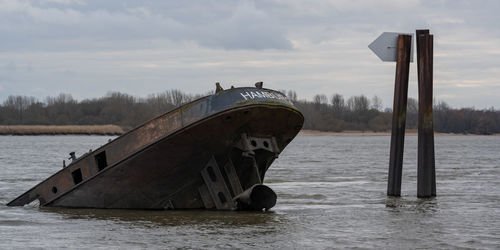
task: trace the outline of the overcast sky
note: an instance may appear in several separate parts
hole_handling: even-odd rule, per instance
[[[329,96],[338,92],[346,97],[363,94],[369,97],[376,95],[382,98],[384,107],[391,107],[394,84],[395,63],[381,61],[366,47],[384,31],[414,33],[416,29],[428,28],[434,36],[434,89],[436,101],[445,101],[454,107],[500,108],[500,1],[445,1],[391,0],[369,1],[348,0],[332,1],[291,0],[241,1],[208,0],[190,1],[152,1],[50,0],[28,1],[0,0],[0,104],[10,95],[23,95],[34,96],[42,100],[47,96],[68,93],[79,100],[102,96],[112,90],[140,96],[175,88],[190,93],[203,93],[214,88],[214,82],[221,82],[223,86],[252,86],[254,82],[263,81],[266,88],[293,90],[297,91],[299,99],[310,99],[319,93]],[[417,97],[416,65],[411,63],[409,97]]]

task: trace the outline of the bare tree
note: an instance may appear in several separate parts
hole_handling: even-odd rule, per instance
[[[372,97],[371,102],[371,108],[376,110],[381,111],[383,107],[382,104],[382,99],[375,95],[375,96]]]
[[[368,99],[363,95],[359,96],[354,96],[348,99],[347,104],[349,109],[354,112],[359,112],[366,111],[369,109],[370,103]]]
[[[334,114],[335,113],[340,113],[344,111],[345,109],[345,102],[343,96],[339,94],[334,94],[331,99],[331,102]]]
[[[316,110],[322,112],[326,112],[328,107],[327,108],[328,100],[328,99],[326,95],[322,94],[318,94],[314,96],[314,101]]]
[[[167,91],[167,95],[170,95],[170,97],[172,104],[178,107],[179,106],[183,104],[186,98],[185,99],[185,94],[181,91],[176,89],[172,89],[174,90]]]
[[[16,113],[16,119],[18,123],[23,124],[24,117],[23,116],[28,107],[33,104],[36,103],[36,99],[34,97],[20,96],[14,96],[10,95],[4,103],[4,107],[11,110]]]

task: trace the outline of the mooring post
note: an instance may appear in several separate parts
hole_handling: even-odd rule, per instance
[[[429,34],[429,30],[417,30],[416,33],[418,77],[419,108],[418,115],[418,160],[417,183],[417,196],[420,198],[436,196],[435,160],[434,143],[433,110],[433,35]]]
[[[411,35],[398,35],[396,74],[394,94],[392,127],[391,140],[390,155],[387,196],[401,196],[401,183],[403,159],[404,139],[405,133],[406,113],[408,89],[409,69],[411,54]]]

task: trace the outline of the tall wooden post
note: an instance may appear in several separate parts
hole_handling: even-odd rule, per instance
[[[433,110],[433,35],[429,34],[429,30],[417,30],[416,33],[418,72],[419,107],[418,120],[418,157],[417,196],[421,198],[436,196],[435,160],[434,143]]]
[[[403,155],[405,131],[406,115],[408,89],[409,69],[411,53],[411,35],[398,35],[397,52],[397,58],[395,84],[393,110],[391,142],[387,196],[401,196],[401,181],[402,175]]]

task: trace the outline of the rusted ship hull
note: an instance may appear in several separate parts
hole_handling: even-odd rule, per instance
[[[272,90],[252,88],[235,88],[202,98],[156,118],[140,126],[94,151],[90,152],[75,160],[68,166],[31,189],[8,204],[12,206],[23,205],[38,199],[43,206],[142,209],[180,209],[203,208],[227,210],[240,209],[267,209],[273,206],[276,198],[273,191],[262,185],[266,171],[277,156],[296,135],[302,127],[303,117],[300,113],[284,95]]]

